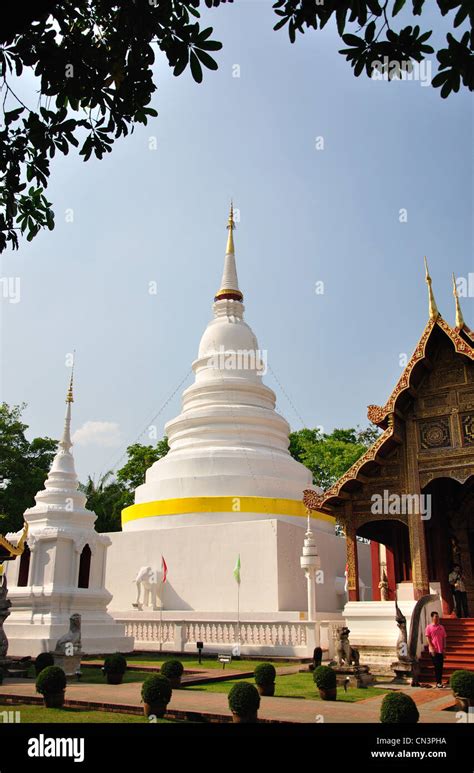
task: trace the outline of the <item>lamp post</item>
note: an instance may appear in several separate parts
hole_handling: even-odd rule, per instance
[[[308,510],[308,517],[307,530],[305,536],[302,553],[300,560],[300,564],[305,574],[307,582],[307,588],[308,620],[312,622],[316,621],[316,601],[315,578],[316,572],[320,567],[320,558],[317,552],[316,545],[310,523],[310,515]]]

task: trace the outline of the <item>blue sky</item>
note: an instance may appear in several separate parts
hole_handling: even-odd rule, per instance
[[[80,476],[97,475],[120,461],[129,443],[150,441],[144,431],[152,418],[161,438],[164,423],[180,411],[180,395],[208,319],[222,270],[229,200],[232,195],[241,217],[235,236],[239,280],[245,297],[246,315],[272,368],[264,380],[276,391],[278,407],[294,429],[304,426],[343,427],[366,424],[366,405],[384,402],[400,374],[400,354],[411,354],[429,314],[422,256],[427,254],[439,309],[450,322],[454,319],[450,272],[466,277],[474,271],[472,252],[472,96],[464,92],[441,101],[438,91],[417,82],[382,82],[354,77],[348,63],[337,52],[341,45],[334,27],[302,36],[292,47],[285,31],[274,32],[271,3],[249,1],[202,12],[225,47],[217,55],[219,71],[206,71],[203,84],[195,84],[188,72],[175,79],[163,59],[157,62],[158,89],[152,101],[160,116],[115,145],[109,157],[84,163],[74,154],[55,158],[47,196],[55,205],[56,227],[2,258],[1,276],[20,278],[20,303],[2,298],[1,398],[12,404],[27,402],[25,417],[31,435],[60,436],[69,370],[65,365],[67,353],[76,348],[76,397],[72,421],[80,431],[74,452]],[[474,296],[462,299],[466,321],[474,327]],[[35,105],[33,80],[24,77],[20,93]],[[432,7],[439,41],[442,23]],[[149,295],[149,282],[157,282],[157,295]],[[407,209],[407,222],[399,222],[400,209]],[[317,138],[322,136],[325,149],[316,150]],[[316,293],[317,282],[324,282],[324,294]],[[66,211],[73,211],[73,222],[66,222]]]

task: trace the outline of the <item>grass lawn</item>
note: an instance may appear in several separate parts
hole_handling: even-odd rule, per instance
[[[277,676],[276,681],[275,697],[283,697],[301,699],[321,700],[319,695],[319,691],[313,681],[312,673],[297,673],[281,676]],[[337,700],[345,702],[354,702],[385,694],[387,690],[375,687],[361,688],[349,688],[345,693],[342,686],[337,689]],[[229,681],[184,687],[185,690],[228,693],[233,685],[242,680],[227,680]],[[247,680],[254,683],[252,679]]]
[[[19,704],[21,705],[0,705],[0,711],[15,712],[19,712],[20,723],[143,723],[148,723],[147,717],[143,716],[113,712],[108,712],[84,710],[75,708],[49,709],[39,705]],[[157,723],[170,723],[170,720],[161,719],[157,719]]]
[[[183,655],[175,656],[171,654],[150,652],[145,654],[126,655],[127,662],[131,665],[143,665],[159,667],[165,660],[176,659],[180,660],[186,669],[190,670],[199,669],[215,669],[223,671],[222,663],[218,661],[216,655],[212,658],[208,657],[203,657],[200,665],[197,657],[190,655]],[[240,670],[245,671],[253,671],[260,661],[258,660],[233,659],[231,663],[226,664],[226,669]],[[275,667],[283,667],[299,663],[296,661],[264,661],[267,662],[272,662]],[[92,656],[83,658],[83,662],[102,659],[101,656]]]
[[[97,684],[102,684],[106,687],[108,686],[107,682],[100,668],[89,667],[89,668],[82,666],[81,671],[82,675],[79,681],[84,683]],[[123,683],[143,682],[152,673],[141,671],[131,671],[127,670],[123,677]]]
[[[108,687],[106,679],[103,674],[101,669],[96,667],[90,667],[82,666],[81,671],[82,675],[80,680],[72,679],[71,683],[76,683],[76,681],[92,684],[102,684]],[[123,679],[123,683],[143,682],[147,677],[151,675],[151,672],[139,671],[129,671],[127,670],[124,675]],[[32,666],[28,673],[28,677],[32,679],[36,679],[34,668]]]

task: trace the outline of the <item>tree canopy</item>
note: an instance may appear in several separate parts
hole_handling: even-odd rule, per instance
[[[133,504],[135,489],[144,483],[146,471],[156,461],[166,454],[169,449],[167,438],[165,437],[154,446],[135,443],[127,448],[127,461],[115,474],[110,470],[96,481],[89,476],[87,483],[80,486],[87,496],[86,507],[96,513],[97,519],[95,527],[98,532],[117,531],[121,529],[121,513],[122,509]]]
[[[293,457],[310,469],[313,475],[313,484],[324,489],[328,488],[351,467],[379,435],[379,430],[374,426],[370,426],[365,429],[336,429],[330,434],[323,433],[318,429],[302,429],[290,434],[290,452]]]
[[[47,437],[38,437],[29,442],[25,436],[28,426],[22,422],[21,416],[26,405],[10,406],[3,402],[0,406],[0,533],[15,532],[22,528],[24,511],[35,504],[34,498],[37,492],[42,489],[57,448],[57,441]]]
[[[0,35],[0,69],[3,118],[0,134],[0,252],[8,246],[19,248],[18,231],[31,241],[42,228],[54,229],[53,205],[46,198],[51,159],[58,153],[67,154],[73,145],[86,162],[93,156],[99,159],[111,151],[114,142],[158,114],[149,103],[157,87],[154,68],[156,51],[164,52],[175,77],[189,68],[196,83],[203,81],[203,68],[213,70],[219,66],[210,53],[220,51],[222,44],[212,38],[213,27],[201,27],[199,9],[202,0],[37,0],[33,4],[5,0]],[[286,28],[292,43],[307,30],[321,30],[333,19],[345,47],[341,51],[358,77],[364,72],[371,77],[375,63],[392,78],[392,62],[407,63],[407,69],[435,51],[428,43],[432,33],[416,24],[395,29],[399,12],[422,18],[426,0],[324,0],[277,0],[272,7],[277,18],[274,30]],[[437,11],[452,22],[453,32],[447,32],[446,45],[437,51],[438,70],[431,83],[445,98],[462,87],[474,89],[473,42],[474,8],[472,0],[436,0]],[[28,69],[39,79],[39,99],[32,93],[31,105],[23,102],[15,92],[16,81]],[[231,0],[203,0],[209,9]]]

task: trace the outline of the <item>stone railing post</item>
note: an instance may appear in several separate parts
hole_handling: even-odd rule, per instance
[[[186,625],[185,621],[174,621],[174,650],[177,652],[184,652],[184,648],[186,640]]]
[[[319,623],[314,622],[306,624],[306,633],[307,641],[306,645],[307,649],[307,656],[312,658],[315,647],[320,646],[320,638]]]

